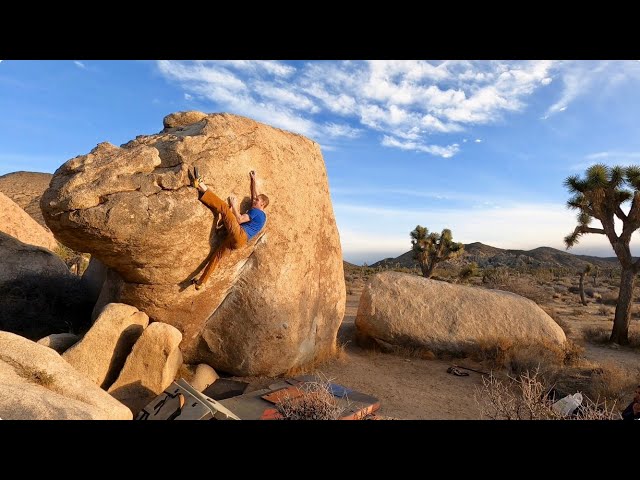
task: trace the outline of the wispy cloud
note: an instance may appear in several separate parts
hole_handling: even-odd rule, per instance
[[[193,99],[193,96],[187,93],[184,93],[184,96],[185,100],[189,101]]]
[[[476,138],[474,142],[477,143],[481,143],[482,141],[482,140],[478,138],[477,140]]]
[[[77,60],[73,62],[78,68],[85,69],[87,68],[85,64],[82,62]]]
[[[366,61],[310,62],[294,66],[274,61],[225,60],[221,61],[159,61],[157,65],[162,75],[178,84],[190,95],[216,103],[219,107],[310,136],[321,143],[333,137],[354,138],[367,130],[379,133],[382,146],[416,151],[446,158],[453,156],[460,150],[459,144],[439,145],[426,138],[432,134],[446,134],[464,131],[467,127],[495,122],[508,113],[524,110],[527,98],[539,88],[549,84],[557,62],[547,61],[514,62],[496,61]]]
[[[558,66],[558,77],[562,85],[562,92],[559,99],[550,106],[542,118],[546,119],[555,114],[565,111],[572,102],[585,95],[595,91],[601,96],[612,88],[627,81],[640,78],[640,67],[637,62],[627,61],[569,61],[561,62]]]
[[[403,141],[384,135],[382,142],[383,146],[400,148],[401,149],[428,153],[433,155],[440,156],[444,158],[449,158],[455,155],[459,150],[459,144],[453,144],[445,147],[434,145],[428,145],[413,141]]]

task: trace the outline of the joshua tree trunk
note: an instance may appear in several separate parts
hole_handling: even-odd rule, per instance
[[[420,263],[420,267],[422,272],[423,277],[428,278],[430,278],[432,274],[435,263],[436,262],[423,262],[425,263]]]
[[[621,345],[625,345],[629,343],[628,336],[628,331],[630,319],[630,314],[636,274],[634,267],[629,267],[623,267],[621,274],[619,293],[615,314],[614,323],[610,341]]]
[[[585,299],[584,288],[584,281],[585,273],[581,273],[579,276],[579,290],[581,302],[583,306],[584,306],[588,305]]]

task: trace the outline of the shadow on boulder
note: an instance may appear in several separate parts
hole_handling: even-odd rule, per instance
[[[90,326],[93,304],[79,278],[71,275],[49,275],[27,274],[10,281],[0,282],[0,330],[15,333],[35,341],[45,336],[56,333],[68,333],[83,334]]]

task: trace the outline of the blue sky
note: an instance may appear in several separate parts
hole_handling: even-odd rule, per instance
[[[402,254],[410,248],[409,232],[419,224],[438,231],[450,227],[456,241],[485,243],[496,247],[529,249],[543,245],[563,249],[562,238],[575,227],[575,213],[564,208],[568,195],[562,183],[568,175],[581,172],[592,163],[640,164],[640,61],[245,61],[4,61],[0,61],[0,175],[19,170],[52,172],[69,158],[86,153],[104,140],[120,146],[137,135],[158,133],[165,114],[183,110],[235,113],[308,136],[322,145],[345,260],[360,264]],[[571,252],[614,256],[605,237],[587,234]]]

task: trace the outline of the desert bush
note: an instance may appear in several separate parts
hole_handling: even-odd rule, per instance
[[[62,259],[69,269],[69,270],[80,277],[89,265],[90,255],[75,251],[58,242],[58,246],[54,249],[54,253]]]
[[[516,377],[509,377],[508,381],[504,382],[491,375],[482,377],[483,387],[476,387],[474,398],[479,406],[483,417],[498,420],[552,420],[563,419],[552,408],[554,400],[551,394],[552,388],[539,376],[540,372],[534,369],[533,373],[524,372]],[[583,394],[583,403],[572,416],[573,419],[619,419],[620,415],[615,408],[615,404],[611,404],[595,402]]]
[[[599,368],[594,369],[593,375],[590,383],[587,388],[590,394],[596,398],[604,398],[617,401],[623,401],[635,388],[638,384],[640,380],[637,371],[635,374],[620,364],[612,361],[601,363]]]
[[[555,276],[553,269],[543,268],[538,268],[531,272],[532,276],[539,282],[546,283],[552,282],[554,280]]]
[[[598,308],[598,313],[603,316],[606,316],[610,314],[609,309],[605,306],[603,305]]]
[[[581,309],[574,309],[571,313],[571,315],[576,316],[583,316],[585,313],[585,311]]]
[[[564,347],[564,353],[563,364],[566,366],[577,365],[582,361],[584,352],[585,350],[583,346],[571,340],[566,340]]]
[[[305,383],[298,387],[303,393],[297,397],[285,397],[275,405],[277,411],[281,416],[281,420],[337,420],[344,409],[339,403],[335,396],[331,392],[328,379],[319,379],[318,381]]]
[[[553,288],[554,292],[560,294],[567,293],[568,289],[566,286],[562,285],[554,285]]]
[[[471,263],[462,268],[459,273],[458,276],[459,279],[464,282],[468,281],[472,276],[476,275],[478,271],[478,267],[477,263],[473,262],[471,262]]]
[[[616,293],[610,292],[603,294],[599,302],[603,304],[603,305],[616,306],[618,301],[618,295],[616,291]]]
[[[599,344],[603,344],[608,342],[610,337],[610,329],[606,327],[595,326],[583,329],[583,338],[591,343]]]
[[[509,269],[506,267],[497,267],[493,268],[486,268],[483,273],[482,282],[483,284],[494,285],[503,285],[507,283],[509,279],[510,275]]]

